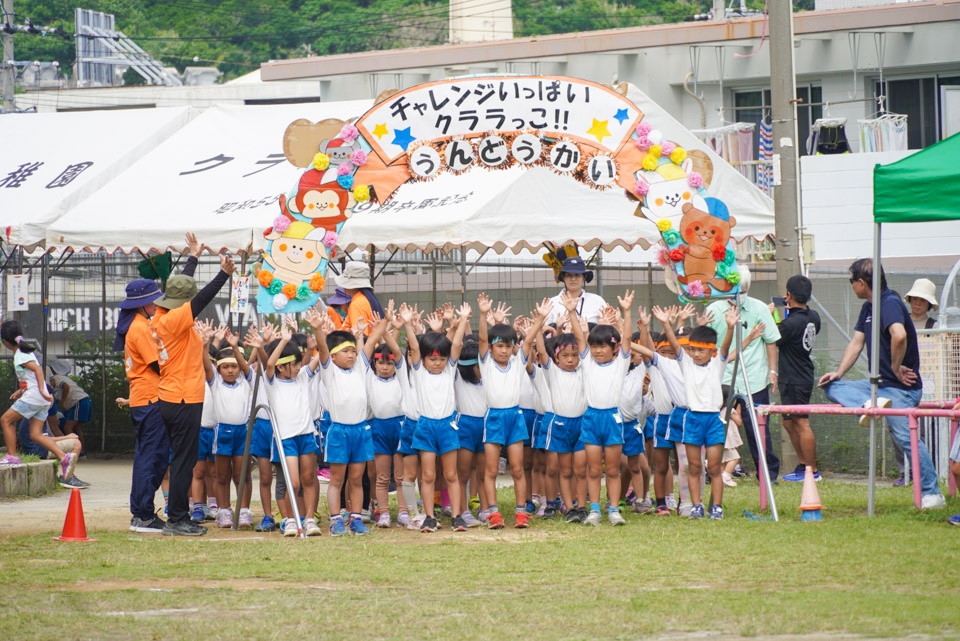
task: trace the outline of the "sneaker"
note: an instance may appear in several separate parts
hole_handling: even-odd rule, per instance
[[[362,509],[360,514],[361,522],[364,523],[372,523],[373,521],[370,509]]]
[[[589,513],[587,507],[578,507],[577,510],[579,518],[579,523],[585,523]]]
[[[468,510],[462,513],[461,517],[467,528],[473,528],[478,527],[483,524],[480,520],[473,516],[472,512]]]
[[[585,518],[583,522],[585,525],[596,526],[601,524],[602,520],[601,514],[596,511],[590,511],[586,518]]]
[[[408,530],[419,531],[423,524],[426,518],[426,516],[422,514],[418,514],[413,517],[411,517],[408,525],[406,526]]]
[[[499,511],[490,513],[490,514],[487,520],[489,529],[498,530],[504,528],[504,523],[503,518]]]
[[[531,500],[535,508],[539,511],[540,507],[545,503],[540,495],[533,494]]]
[[[159,533],[163,531],[166,524],[161,518],[155,516],[151,519],[147,520],[143,520],[135,517],[131,519],[130,531],[140,533]]]
[[[200,504],[196,504],[192,512],[191,519],[196,522],[202,522],[204,519],[204,512]]]
[[[340,536],[346,534],[346,529],[342,517],[335,517],[331,519],[329,527],[330,534],[333,536]]]
[[[251,509],[247,508],[241,508],[240,512],[239,517],[238,527],[253,527],[253,513]]]
[[[258,526],[256,526],[255,531],[260,532],[272,532],[276,530],[277,526],[276,522],[271,515],[265,515]]]
[[[216,519],[217,528],[233,528],[233,513],[231,509],[227,508],[221,508],[218,512]]]
[[[0,458],[0,465],[8,465],[21,464],[21,458],[17,456],[8,454]]]
[[[441,508],[440,512],[442,517],[447,518],[452,518],[453,514],[452,513],[452,506],[448,505]]]
[[[167,522],[162,529],[162,534],[168,536],[201,536],[207,533],[207,528],[196,523],[190,519],[186,519],[176,523]]]
[[[626,522],[621,513],[620,510],[611,510],[608,514],[608,520],[611,525],[616,526],[623,526]]]
[[[671,496],[666,497],[665,501],[668,509],[672,511],[677,511],[678,507],[677,501],[675,497],[671,495]]]
[[[791,473],[787,474],[782,477],[784,481],[791,482],[803,482],[805,475],[805,467],[802,465],[798,465],[795,470]]]
[[[362,518],[353,517],[350,521],[349,528],[351,532],[355,535],[365,535],[370,533],[370,530],[366,528]]]
[[[557,509],[552,505],[548,505],[543,511],[542,518],[546,520],[551,520],[555,518],[557,513]]]
[[[462,516],[458,516],[453,518],[452,523],[452,530],[455,532],[465,532],[468,528]]]
[[[818,470],[816,470],[813,473],[813,477],[815,481],[815,482],[819,482],[823,479]]]
[[[881,397],[877,397],[877,406],[881,408],[889,408],[892,404],[892,399]],[[865,414],[860,417],[859,422],[862,427],[869,427],[870,423],[870,416]],[[868,408],[872,407],[871,401],[867,400],[861,407]]]
[[[86,489],[90,485],[81,481],[74,475],[65,480],[63,479],[58,479],[59,484],[65,487],[81,489]]]
[[[750,473],[743,469],[740,464],[737,464],[734,471],[731,475],[735,478],[748,478],[750,475]]]
[[[321,536],[322,531],[317,522],[314,518],[307,518],[304,524],[304,528],[306,536]]]
[[[653,502],[650,498],[646,498],[641,500],[636,501],[633,506],[633,512],[640,514],[651,514],[654,510],[654,506]]]
[[[701,504],[692,505],[689,514],[689,519],[703,519],[705,514],[704,506]]]
[[[960,512],[956,515],[952,516],[947,519],[948,523],[955,525],[960,525]]]
[[[921,509],[937,509],[946,507],[946,503],[943,495],[938,493],[939,494],[927,494],[923,495],[921,503]]]
[[[690,517],[694,506],[690,501],[686,501],[681,503],[677,509],[678,516],[683,517]],[[701,518],[703,515],[702,508],[701,510]]]
[[[405,527],[409,525],[411,520],[408,511],[402,511],[398,513],[397,524],[401,527]]]
[[[420,528],[420,531],[424,533],[432,533],[437,531],[438,527],[438,522],[436,518],[427,515],[424,519]]]
[[[488,508],[483,510],[478,513],[478,519],[483,523],[487,523],[491,514],[491,510]]]
[[[202,507],[204,514],[204,521],[214,521],[219,511],[219,508],[203,504]]]
[[[565,516],[565,523],[582,523],[582,517],[577,509],[569,509]]]
[[[894,481],[893,485],[896,486],[904,486],[906,483],[905,475],[902,472],[898,480]]]
[[[532,501],[527,501],[525,505],[525,510],[528,515],[531,515],[535,513],[537,509],[535,505]]]
[[[654,514],[657,516],[670,516],[670,512],[669,508],[665,505],[658,505],[655,507]]]
[[[77,455],[70,453],[66,453],[60,463],[60,478],[67,479],[72,475],[77,463]]]
[[[376,526],[380,528],[389,528],[391,525],[391,518],[389,512],[381,512],[376,522]]]
[[[711,505],[709,513],[709,519],[716,520],[723,520],[723,510],[722,506],[718,505]]]
[[[285,537],[297,537],[299,533],[296,521],[296,519],[292,518],[285,518],[282,523],[282,535]]]
[[[330,468],[322,468],[318,470],[318,479],[322,481],[329,482],[331,477],[331,473]]]
[[[728,487],[737,487],[737,482],[733,480],[732,474],[726,472],[722,472],[721,477],[722,475],[722,480],[724,485]]]
[[[514,527],[517,529],[524,529],[529,527],[530,514],[525,511],[521,512],[515,512],[515,522]]]
[[[535,515],[539,518],[544,518],[547,506],[545,502],[538,507],[538,509]]]

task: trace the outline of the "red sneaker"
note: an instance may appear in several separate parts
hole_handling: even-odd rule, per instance
[[[488,528],[498,530],[504,528],[504,523],[502,515],[498,512],[494,512],[489,516],[488,521]]]
[[[515,515],[515,528],[519,529],[523,529],[529,527],[529,515],[525,512],[517,512]]]

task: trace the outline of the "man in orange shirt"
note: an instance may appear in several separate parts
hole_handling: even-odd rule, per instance
[[[192,521],[188,496],[199,445],[199,433],[204,395],[205,377],[202,361],[204,354],[202,340],[194,329],[194,321],[227,281],[236,268],[231,258],[225,255],[220,257],[221,271],[200,292],[193,277],[178,275],[168,279],[164,296],[156,301],[157,314],[151,323],[157,335],[160,358],[159,405],[173,451],[170,468],[168,521],[163,530],[164,535],[198,536],[207,532],[205,528]]]
[[[339,330],[342,329],[347,317],[348,308],[351,302],[351,297],[347,295],[342,287],[336,287],[334,295],[330,296],[326,302],[328,315],[334,324],[335,329]]]

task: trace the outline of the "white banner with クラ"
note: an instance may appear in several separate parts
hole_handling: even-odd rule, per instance
[[[357,122],[357,126],[381,157],[392,161],[405,153],[412,142],[464,136],[468,138],[495,131],[536,130],[548,137],[566,137],[591,144],[606,151],[615,152],[630,135],[641,115],[637,107],[623,96],[609,88],[586,81],[554,77],[479,77],[440,81],[420,85],[392,96],[368,112]]]
[[[29,294],[28,289],[29,281],[27,275],[15,274],[8,274],[6,283],[7,289],[7,310],[13,312],[25,311],[29,309]]]

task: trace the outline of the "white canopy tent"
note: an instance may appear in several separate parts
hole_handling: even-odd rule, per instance
[[[10,115],[0,118],[0,136],[3,152],[0,156],[0,228],[4,242],[31,250],[46,239],[47,228],[66,212],[80,204],[114,178],[197,116],[197,111],[188,107],[177,108]]]
[[[559,245],[572,241],[589,250],[599,247],[608,250],[618,247],[628,249],[638,244],[645,248],[659,241],[660,235],[653,222],[633,215],[637,204],[627,199],[620,188],[598,191],[543,167],[490,170],[476,167],[458,176],[444,173],[431,182],[404,183],[382,207],[359,207],[343,227],[337,246],[348,251],[373,245],[377,250],[450,250],[456,247],[479,251],[489,248],[499,253],[510,250],[517,254],[522,250],[536,251],[548,243]],[[628,97],[644,114],[644,119],[663,132],[665,138],[687,149],[706,152],[714,165],[708,194],[724,201],[738,221],[733,231],[735,238],[765,237],[774,233],[773,201],[634,85],[628,85]]]
[[[291,190],[303,170],[289,164],[283,154],[283,132],[292,121],[304,117],[317,121],[327,118],[347,119],[361,115],[371,104],[370,100],[349,102],[260,106],[212,106],[175,134],[50,226],[47,236],[49,245],[77,250],[142,251],[184,247],[184,232],[193,231],[201,242],[216,250],[249,251],[279,212],[278,196]]]

